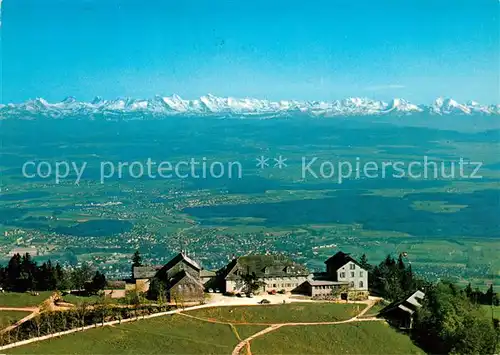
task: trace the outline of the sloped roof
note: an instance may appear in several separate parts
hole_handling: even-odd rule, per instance
[[[209,270],[202,269],[204,270],[200,270],[200,277],[215,277],[216,275],[217,274],[213,271]]]
[[[419,299],[423,299],[425,297],[425,293],[419,290],[418,290],[406,297],[401,300],[396,301],[390,304],[386,308],[382,309],[380,313],[385,313],[390,312],[396,309],[399,309],[412,315],[416,310],[422,306],[419,301]]]
[[[340,251],[325,261],[325,264],[332,265],[334,269],[338,270],[340,268],[349,262],[352,262],[361,267],[361,265],[353,258],[348,254],[345,253],[341,251]]]
[[[181,261],[183,260],[197,270],[201,270],[201,268],[198,263],[193,260],[187,256],[183,253],[179,253],[166,264],[163,268],[164,270],[168,270],[175,266],[176,265]]]
[[[183,270],[178,273],[170,280],[169,281],[169,289],[170,289],[182,281],[186,279],[190,281],[190,282],[199,286],[204,289],[204,286],[200,281],[184,270]]]
[[[422,291],[418,290],[417,291],[413,293],[410,297],[407,298],[406,302],[407,302],[416,307],[420,307],[422,306],[419,301],[419,299],[423,299],[425,296],[425,295]]]
[[[225,269],[225,277],[230,278],[238,278],[240,277],[233,272],[237,270],[244,274],[254,274],[258,277],[294,276],[301,275],[309,275],[308,269],[303,265],[295,262],[281,255],[248,255],[246,256],[240,257],[230,262]]]
[[[238,263],[236,258],[234,258],[225,266],[218,271],[217,274],[221,277],[225,278],[234,270]]]
[[[158,270],[161,269],[161,266],[140,266],[138,267],[133,267],[133,278],[136,279],[149,279],[153,278]]]

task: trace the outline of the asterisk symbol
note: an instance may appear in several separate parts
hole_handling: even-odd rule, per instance
[[[284,159],[281,155],[277,158],[274,158],[275,163],[274,166],[275,167],[279,167],[277,168],[281,169],[288,166],[287,165],[285,162],[288,160],[285,157]]]
[[[265,156],[261,156],[257,158],[256,157],[257,162],[256,166],[262,169],[269,166],[269,163],[268,165],[269,158],[263,157]]]

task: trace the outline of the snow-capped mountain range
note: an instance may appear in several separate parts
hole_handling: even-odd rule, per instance
[[[386,115],[407,115],[418,114],[445,115],[453,114],[466,115],[500,115],[500,105],[482,105],[473,101],[462,104],[452,99],[437,98],[431,105],[416,105],[398,97],[388,102],[362,98],[350,98],[328,102],[322,101],[301,101],[289,100],[273,101],[249,98],[218,97],[210,94],[193,100],[183,99],[177,95],[164,97],[156,96],[151,99],[142,99],[122,98],[114,100],[107,100],[97,97],[90,102],[81,102],[69,97],[60,102],[50,103],[42,98],[33,99],[20,104],[0,105],[0,118],[4,119],[11,118],[31,119],[39,117],[52,118],[79,117],[85,116],[92,118],[102,117],[107,118],[138,118],[176,116],[207,116],[244,118],[249,117],[262,118],[285,117],[295,115],[318,117],[351,116]]]

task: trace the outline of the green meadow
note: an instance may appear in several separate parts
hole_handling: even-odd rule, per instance
[[[353,305],[318,303],[297,303],[284,305],[268,306],[223,307],[209,308],[186,312],[188,315],[177,314],[88,330],[7,350],[6,354],[135,354],[140,353],[161,354],[230,354],[238,343],[269,326],[260,323],[312,322],[335,321],[349,319],[364,308]],[[250,342],[251,352],[256,354],[283,353],[297,354],[314,353],[384,354],[388,353],[415,354],[422,353],[406,335],[400,334],[381,321],[369,321],[331,325],[312,325],[284,326],[255,339]],[[246,354],[246,346],[240,354]]]

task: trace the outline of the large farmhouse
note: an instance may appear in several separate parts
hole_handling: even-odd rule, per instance
[[[247,275],[253,276],[260,286],[258,291],[281,291],[290,292],[306,281],[310,273],[306,267],[280,255],[248,255],[233,259],[228,265],[219,271],[218,276],[221,289],[225,292],[248,292],[248,285],[245,279]]]
[[[345,299],[350,298],[360,299],[367,298],[368,294],[368,271],[363,268],[356,260],[349,255],[340,251],[325,261],[326,267],[326,272],[314,275],[314,277],[307,280],[300,288],[300,292],[305,293],[316,298],[328,298],[336,294],[340,297]]]
[[[203,300],[204,287],[204,283],[209,279],[215,275],[213,272],[202,270],[198,263],[193,260],[183,253],[179,253],[166,264],[163,266],[141,266],[133,268],[133,284],[127,289],[142,292],[152,292],[156,293],[161,292],[165,295],[168,301],[174,301],[193,302]],[[156,284],[156,290],[150,290]]]
[[[347,283],[349,289],[357,291],[368,291],[368,271],[364,269],[358,262],[349,255],[340,251],[330,258],[325,261],[328,278],[334,281]]]
[[[169,301],[177,301],[187,302],[202,301],[204,296],[204,286],[200,274],[201,268],[198,263],[187,256],[183,253],[179,253],[159,270],[155,275],[153,280],[161,284],[163,289],[159,291],[165,293]]]

